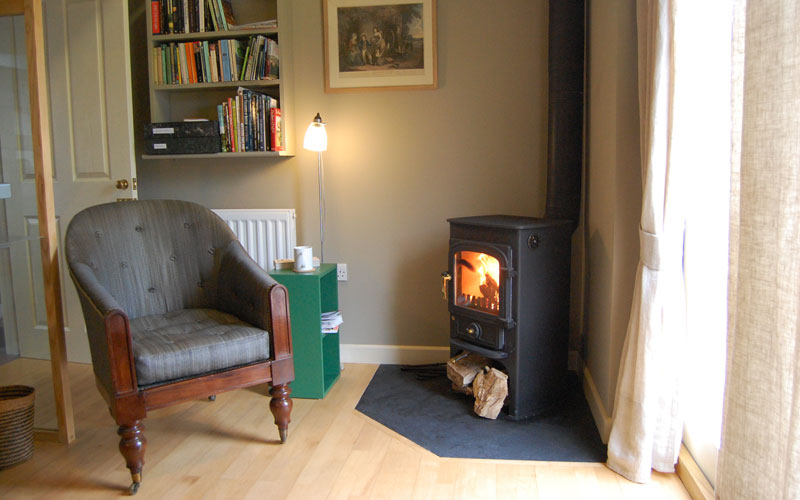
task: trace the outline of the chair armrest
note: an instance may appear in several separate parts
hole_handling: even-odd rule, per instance
[[[271,353],[272,359],[281,359],[291,356],[291,336],[289,320],[288,294],[284,286],[279,284],[249,256],[238,241],[232,241],[225,249],[221,258],[217,286],[217,302],[219,309],[235,316],[257,327],[270,332]]]
[[[106,391],[105,398],[110,399],[116,396],[138,390],[128,316],[116,300],[97,279],[91,268],[85,264],[73,262],[70,266],[70,274],[78,292],[82,308],[89,340],[94,372],[98,381]]]

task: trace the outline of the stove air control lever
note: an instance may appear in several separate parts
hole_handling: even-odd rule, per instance
[[[481,334],[481,328],[479,324],[473,322],[468,325],[465,331],[469,337],[477,339]]]

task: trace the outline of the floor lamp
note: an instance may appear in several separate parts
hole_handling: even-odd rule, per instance
[[[320,263],[324,263],[324,241],[325,209],[324,184],[324,171],[321,153],[327,149],[327,137],[326,130],[319,113],[317,113],[305,134],[303,147],[307,150],[318,152],[318,175],[319,197],[319,203],[320,243]]]

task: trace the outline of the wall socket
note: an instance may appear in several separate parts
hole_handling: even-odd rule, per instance
[[[347,273],[347,264],[345,263],[337,263],[337,279],[340,281],[346,281],[348,280]]]

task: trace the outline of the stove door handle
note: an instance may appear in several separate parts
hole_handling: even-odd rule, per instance
[[[448,302],[448,283],[451,279],[451,276],[449,272],[446,271],[441,273],[442,281],[442,289],[443,299]]]

